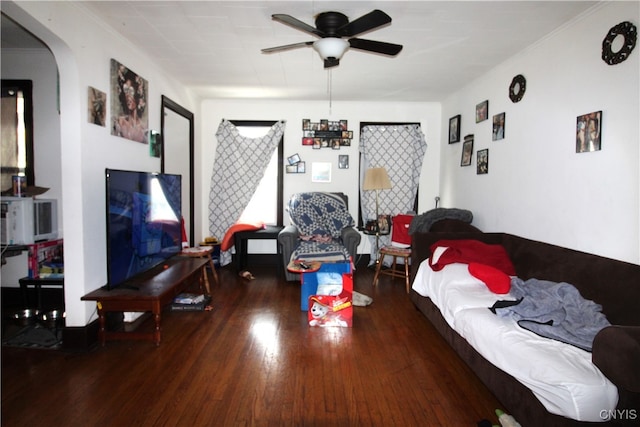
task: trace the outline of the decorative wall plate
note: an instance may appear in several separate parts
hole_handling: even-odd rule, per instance
[[[516,103],[520,101],[524,95],[526,88],[526,80],[523,75],[519,74],[514,77],[509,88],[509,96],[512,102]]]
[[[610,65],[618,64],[626,60],[635,47],[637,39],[637,27],[630,22],[624,21],[611,28],[605,37],[602,43],[602,57],[603,61]],[[622,36],[624,38],[623,45],[617,52],[613,52],[612,47],[613,42],[618,36]]]

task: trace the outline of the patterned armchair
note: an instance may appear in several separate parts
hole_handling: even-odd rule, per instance
[[[289,213],[292,225],[287,226],[278,234],[278,241],[283,259],[285,279],[289,281],[300,280],[299,274],[289,272],[286,267],[291,260],[343,261],[356,256],[358,246],[361,240],[361,235],[354,227],[355,223],[347,208],[348,201],[347,196],[342,193],[309,192],[294,194],[289,201]]]

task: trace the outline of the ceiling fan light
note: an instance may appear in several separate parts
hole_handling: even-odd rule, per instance
[[[327,37],[316,40],[313,44],[313,47],[319,54],[323,60],[330,58],[334,58],[339,60],[350,46],[349,42],[343,39],[334,37]]]

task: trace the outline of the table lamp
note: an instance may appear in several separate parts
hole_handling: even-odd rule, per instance
[[[390,189],[392,188],[390,180],[386,170],[384,167],[369,168],[365,172],[363,187],[364,191],[372,190],[376,190],[376,225],[379,217],[379,190]]]

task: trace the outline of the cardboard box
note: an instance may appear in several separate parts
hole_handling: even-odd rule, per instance
[[[32,279],[37,278],[64,278],[63,249],[63,239],[57,239],[28,245],[28,277]]]
[[[327,294],[318,294],[309,296],[308,307],[308,322],[310,326],[315,326],[328,327],[332,326],[345,327],[352,327],[353,323],[353,277],[352,273],[341,273],[341,285],[338,287],[334,280],[326,287],[324,282],[319,284],[319,291],[327,290]]]

